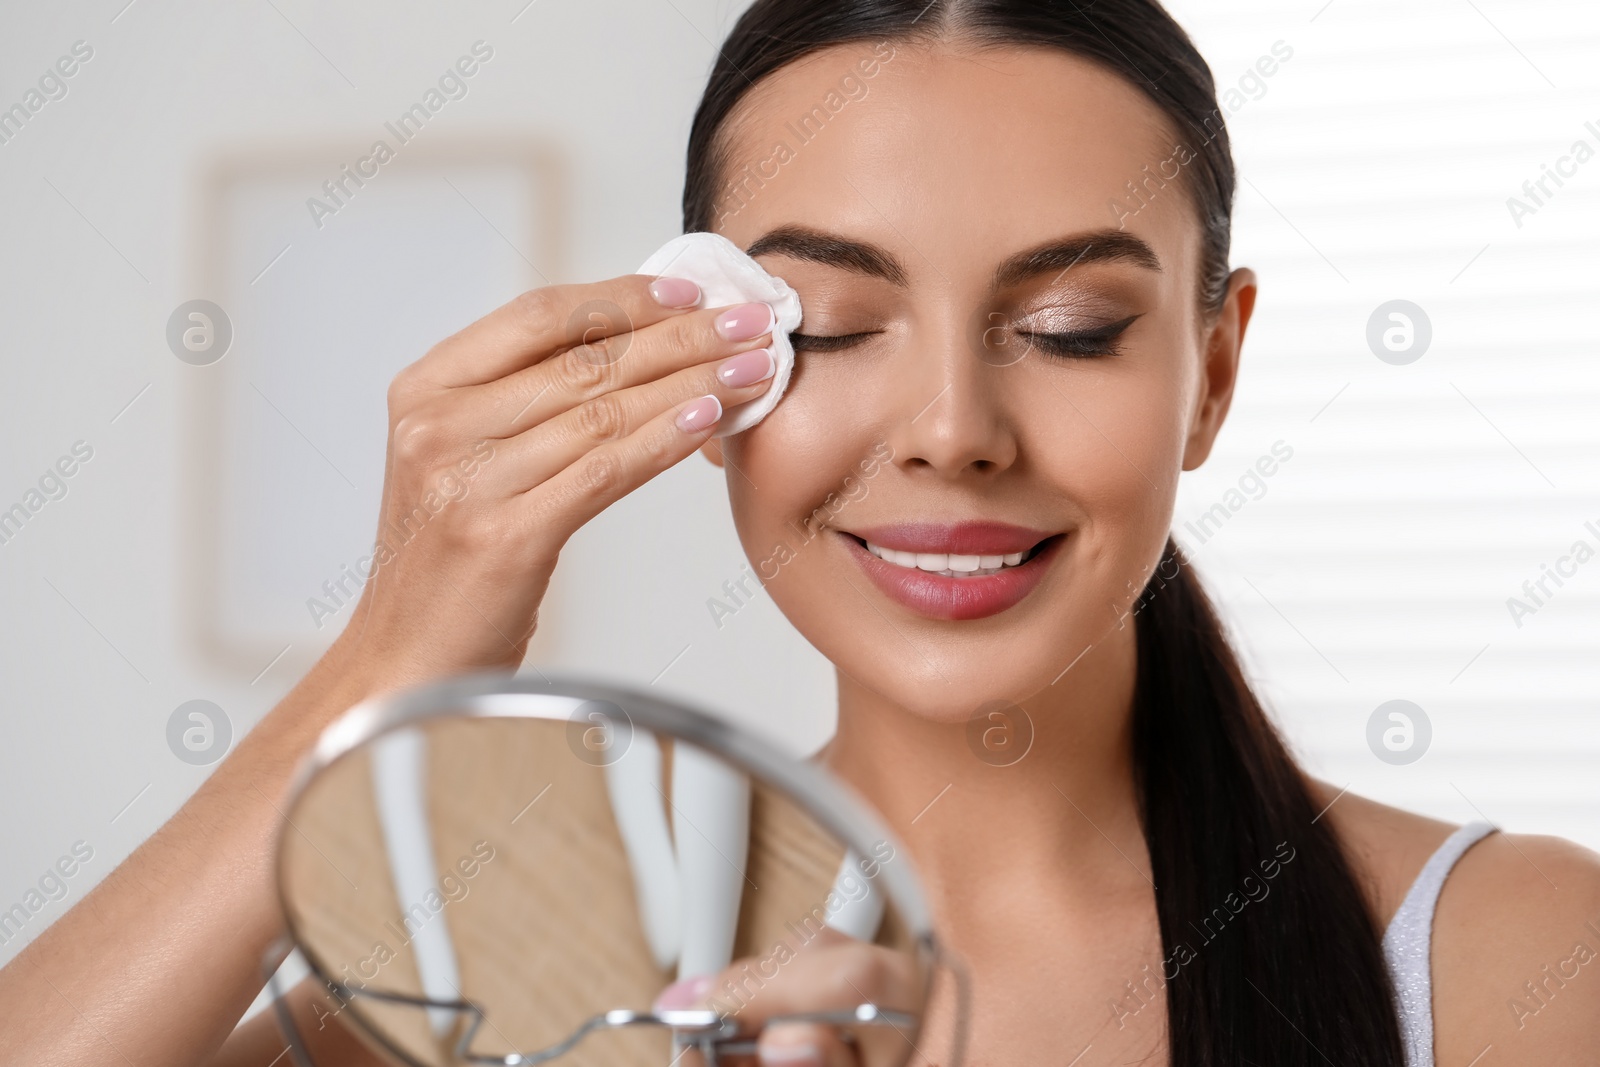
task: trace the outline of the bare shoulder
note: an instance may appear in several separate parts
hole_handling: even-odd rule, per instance
[[[1431,961],[1436,1063],[1483,1067],[1586,1062],[1600,1044],[1600,855],[1563,838],[1494,832],[1467,849],[1444,882],[1433,923]],[[1345,793],[1322,781],[1309,781],[1313,797],[1350,856],[1381,928],[1386,926],[1425,862],[1458,826]]]
[[[1314,803],[1334,832],[1351,861],[1357,878],[1365,891],[1380,930],[1387,925],[1430,856],[1459,827],[1455,825],[1358,796],[1316,779],[1307,779]]]
[[[1600,1042],[1600,855],[1559,837],[1492,833],[1466,852],[1444,884],[1433,926],[1432,962],[1436,1049],[1441,1063],[1465,1063],[1484,1053],[1483,1066],[1586,1062]]]

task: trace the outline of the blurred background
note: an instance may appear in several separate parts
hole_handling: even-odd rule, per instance
[[[386,382],[432,344],[528,287],[626,274],[678,229],[685,134],[718,42],[744,4],[717,0],[502,0],[450,3],[109,0],[7,7],[0,18],[0,510],[0,913],[25,902],[60,855],[93,853],[65,888],[0,931],[0,962],[9,959],[169,817],[225,753],[294,683],[343,625],[359,559],[370,550],[382,473]],[[1600,174],[1600,7],[1576,0],[1183,0],[1169,4],[1214,68],[1241,172],[1233,257],[1263,279],[1234,410],[1213,457],[1182,485],[1174,529],[1225,610],[1262,693],[1312,771],[1354,791],[1443,818],[1566,836],[1600,849]],[[763,597],[718,627],[705,603],[744,570],[719,471],[696,456],[604,513],[566,549],[529,661],[653,684],[750,724],[799,754],[822,744],[835,718],[832,671]]]

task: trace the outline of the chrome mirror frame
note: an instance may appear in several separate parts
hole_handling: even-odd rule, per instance
[[[467,675],[375,697],[355,705],[327,727],[295,771],[282,810],[291,811],[315,778],[336,761],[387,733],[439,719],[474,718],[527,718],[578,723],[577,713],[589,709],[612,719],[618,711],[629,729],[635,726],[689,743],[761,778],[804,809],[818,824],[859,855],[869,855],[877,842],[888,841],[905,861],[880,868],[879,876],[931,978],[947,969],[955,983],[954,1064],[963,1063],[970,994],[965,968],[939,945],[910,855],[854,791],[822,769],[787,756],[768,743],[688,705],[648,692],[574,675],[548,675],[537,679],[500,672]],[[355,988],[339,981],[301,938],[286,907],[285,820],[279,824],[274,844],[274,881],[286,933],[263,956],[263,971],[289,1051],[302,1067],[313,1067],[276,977],[277,965],[297,946],[315,977],[344,1003],[362,997],[458,1012],[472,1017],[453,1051],[460,1062],[508,1067],[530,1067],[565,1053],[592,1031],[640,1025],[668,1026],[678,1042],[699,1046],[709,1067],[715,1067],[719,1054],[753,1054],[754,1039],[733,1037],[737,1025],[711,1011],[634,1012],[620,1009],[596,1014],[560,1043],[534,1053],[495,1055],[470,1052],[470,1045],[486,1016],[468,1001],[442,1002],[408,995]],[[863,1004],[855,1009],[778,1017],[775,1021],[852,1022],[920,1026],[920,1018]],[[357,1014],[355,1025],[401,1062],[420,1066]]]

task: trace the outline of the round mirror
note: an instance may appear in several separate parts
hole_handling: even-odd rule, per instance
[[[433,1067],[458,1064],[753,1064],[776,1044],[810,1043],[843,1061],[873,1066],[956,1061],[963,1013],[955,973],[942,964],[920,888],[904,848],[831,777],[720,721],[656,696],[580,681],[539,682],[498,676],[456,680],[358,705],[326,731],[292,788],[276,858],[279,891],[290,935],[356,1031],[400,1063]],[[936,1001],[947,1026],[928,1027]]]

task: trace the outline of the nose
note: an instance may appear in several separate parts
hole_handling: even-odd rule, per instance
[[[896,464],[908,472],[920,472],[952,480],[977,475],[990,476],[1012,466],[1019,452],[1012,413],[1007,410],[1005,376],[1019,373],[1019,367],[995,365],[973,350],[960,322],[951,321],[934,330],[913,332],[896,361],[899,378],[894,426],[886,436],[894,450]]]

